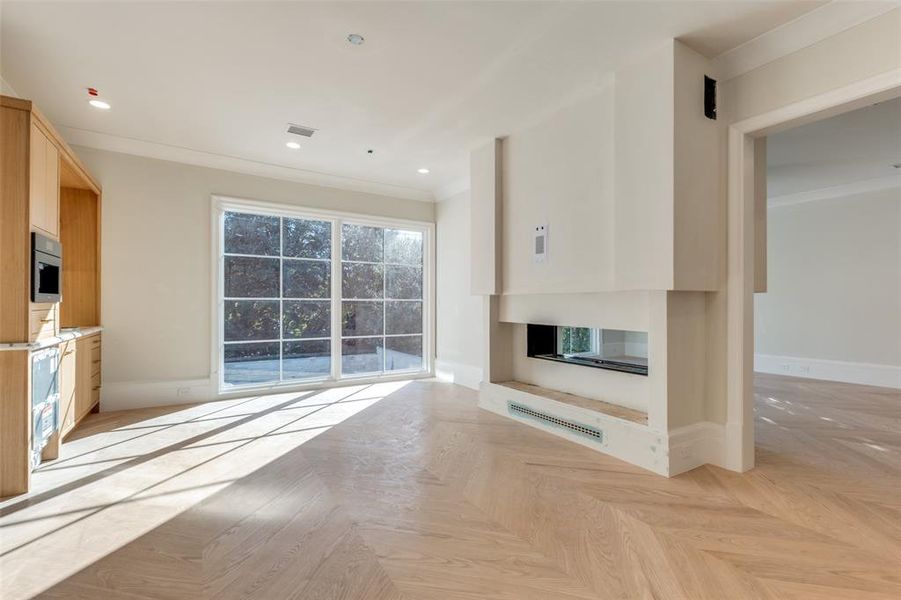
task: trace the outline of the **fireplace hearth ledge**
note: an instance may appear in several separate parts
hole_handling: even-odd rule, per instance
[[[700,422],[668,432],[653,429],[633,413],[641,412],[583,398],[573,402],[567,397],[572,395],[545,389],[519,382],[488,383],[481,382],[479,406],[484,409],[614,457],[663,476],[674,476],[705,464],[717,464],[722,453],[723,425],[710,422]],[[532,410],[596,428],[604,433],[601,441],[594,440],[559,427],[511,413],[509,406],[512,401]]]

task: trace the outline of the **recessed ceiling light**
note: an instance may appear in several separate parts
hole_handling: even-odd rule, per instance
[[[365,40],[363,36],[359,34],[353,33],[347,36],[348,42],[354,45],[358,45],[358,46],[363,44]]]
[[[299,143],[292,141],[286,142],[286,146],[291,149],[294,150],[300,149],[300,147],[301,147]]]
[[[424,174],[423,175],[430,173],[430,170],[427,168],[420,168],[416,171],[420,174]]]
[[[108,110],[112,107],[110,104],[102,100],[98,99],[89,99],[89,104],[94,107],[103,110]]]

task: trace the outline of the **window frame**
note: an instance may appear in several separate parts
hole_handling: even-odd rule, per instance
[[[211,195],[212,268],[211,379],[215,379],[218,396],[234,395],[257,390],[273,390],[286,391],[406,379],[432,377],[434,373],[435,351],[435,224],[431,222],[383,217],[252,200],[219,195]],[[331,224],[331,285],[329,301],[331,309],[330,322],[330,348],[331,362],[329,375],[302,379],[241,385],[226,384],[224,380],[224,359],[225,349],[224,326],[224,215],[226,211],[287,218],[327,221]],[[420,232],[423,236],[422,285],[422,317],[423,369],[388,371],[341,375],[342,315],[342,228],[344,224],[400,229]],[[280,317],[280,355],[282,351],[283,324]],[[279,264],[281,270],[283,259],[280,255]],[[383,339],[392,335],[383,333]],[[280,361],[280,376],[283,368]],[[284,274],[280,269],[280,280]]]

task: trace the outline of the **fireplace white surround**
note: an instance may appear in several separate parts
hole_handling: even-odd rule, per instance
[[[565,108],[532,127],[476,149],[471,156],[472,256],[481,258],[472,270],[472,292],[483,296],[485,342],[480,407],[604,452],[668,477],[706,463],[728,467],[724,448],[723,363],[716,333],[724,324],[724,206],[720,159],[724,133],[719,123],[703,116],[703,76],[710,71],[707,59],[673,40],[620,71],[594,95]],[[528,323],[648,332],[648,376],[596,369],[527,357],[525,330]],[[532,233],[538,223],[550,229],[546,260],[532,260]]]
[[[723,425],[712,420],[707,393],[707,300],[705,292],[652,292],[615,292],[592,294],[546,294],[539,299],[520,296],[494,296],[485,298],[489,335],[485,355],[490,357],[480,389],[480,407],[577,442],[665,476],[671,476],[707,463],[723,466]],[[648,376],[552,362],[526,356],[524,323],[559,312],[587,327],[603,321],[607,326],[649,330]],[[573,433],[565,427],[510,411],[510,402],[571,422],[596,427],[603,433],[600,440]]]

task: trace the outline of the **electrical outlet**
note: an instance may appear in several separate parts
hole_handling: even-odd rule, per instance
[[[176,391],[177,397],[189,397],[191,394],[191,388],[189,387],[178,387]]]
[[[788,372],[790,371],[790,364],[786,363],[782,363],[780,366],[782,371],[787,373]]]

